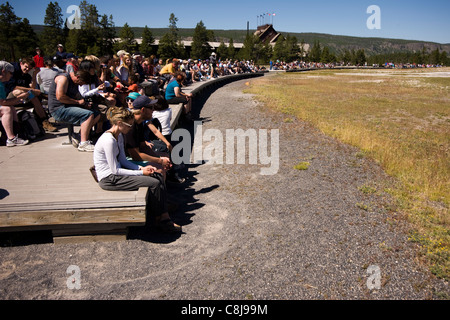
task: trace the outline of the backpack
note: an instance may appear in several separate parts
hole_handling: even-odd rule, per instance
[[[17,113],[18,118],[20,125],[21,123],[21,128],[19,134],[23,139],[34,140],[38,137],[45,134],[45,131],[42,126],[37,122],[33,113],[26,110],[22,110]]]
[[[152,79],[148,79],[141,83],[140,84],[140,85],[144,90],[146,96],[154,96],[159,95],[159,90],[158,81]]]

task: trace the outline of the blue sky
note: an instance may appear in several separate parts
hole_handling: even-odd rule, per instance
[[[257,16],[267,13],[275,13],[273,23],[276,30],[286,32],[312,32],[365,37],[377,37],[401,39],[431,41],[441,43],[450,43],[450,0],[326,0],[308,1],[298,0],[294,1],[278,0],[241,1],[235,0],[220,1],[208,0],[182,0],[163,1],[141,0],[122,1],[112,0],[107,1],[91,0],[87,3],[95,4],[100,14],[112,14],[116,26],[121,26],[125,23],[136,27],[148,25],[149,28],[167,27],[170,14],[173,12],[178,19],[178,28],[194,28],[201,19],[208,29],[246,29],[248,20],[251,29],[255,29],[259,20]],[[22,18],[28,18],[32,24],[43,24],[45,13],[49,0],[10,0],[16,15]],[[371,15],[366,12],[370,5],[376,5],[380,8],[381,16],[381,29],[368,30],[366,22]],[[65,17],[70,17],[70,13],[65,12],[70,5],[78,5],[81,0],[59,0],[59,4]]]

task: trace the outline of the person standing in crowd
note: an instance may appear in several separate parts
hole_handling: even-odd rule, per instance
[[[64,47],[62,44],[58,44],[57,46],[57,50],[55,54],[55,56],[59,56],[62,60],[62,61],[66,63],[67,61],[67,53],[65,52]]]
[[[44,57],[40,48],[38,46],[36,49],[36,54],[33,58],[35,65],[35,69],[36,75],[40,70],[40,69],[44,67]]]
[[[210,79],[212,79],[216,77],[216,73],[217,63],[216,54],[214,51],[209,58],[210,62]]]

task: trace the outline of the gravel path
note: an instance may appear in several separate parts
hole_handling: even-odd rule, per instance
[[[435,278],[418,264],[415,245],[407,241],[407,225],[393,211],[389,196],[383,193],[384,187],[389,185],[389,179],[375,163],[359,156],[357,150],[325,136],[307,124],[299,121],[285,121],[284,116],[266,110],[249,95],[241,94],[248,79],[224,86],[197,103],[203,123],[203,130],[218,129],[225,135],[226,129],[278,129],[280,162],[279,174],[268,176],[260,175],[260,170],[268,165],[215,165],[209,164],[189,165],[187,174],[189,181],[184,188],[170,187],[172,201],[179,203],[173,218],[183,225],[184,233],[176,237],[159,235],[139,228],[132,231],[130,240],[123,242],[56,245],[50,243],[0,248],[0,299],[158,299],[162,300],[271,299],[298,300],[305,299],[437,299],[449,296],[448,283]],[[66,283],[69,276],[66,272],[71,264],[80,267],[80,290],[70,290]],[[297,170],[292,167],[301,161],[310,162],[308,170]],[[369,186],[375,193],[360,191],[361,186]]]

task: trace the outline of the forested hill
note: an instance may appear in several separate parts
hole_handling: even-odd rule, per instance
[[[396,39],[376,38],[366,38],[316,33],[295,33],[279,31],[284,35],[295,36],[299,43],[303,40],[308,44],[313,45],[315,41],[319,41],[322,47],[328,46],[333,53],[341,53],[344,49],[353,50],[364,49],[367,55],[387,54],[397,52],[408,52],[421,51],[424,47],[430,52],[437,49],[441,51],[445,51],[450,54],[450,44],[442,44],[438,43],[421,41]],[[239,42],[243,42],[247,34],[247,30],[213,30],[216,41],[224,40],[226,43],[231,37],[235,43]],[[179,28],[179,36],[185,40],[191,40],[194,33],[194,28]],[[169,28],[150,28],[154,38],[158,39],[168,32]],[[140,38],[144,28],[136,27],[131,27],[137,39]],[[32,25],[33,28],[38,35],[43,29],[43,25]],[[116,27],[116,34],[119,34],[121,27]],[[251,30],[248,32],[252,33],[256,30]]]
[[[291,36],[295,36],[300,42],[302,39],[307,43],[312,44],[316,41],[319,41],[322,46],[327,46],[332,50],[336,52],[340,52],[345,49],[356,49],[354,50],[364,49],[367,55],[385,54],[397,52],[402,52],[421,51],[425,47],[429,52],[437,49],[450,53],[450,44],[441,44],[432,42],[428,42],[411,40],[376,38],[366,38],[345,36],[314,33],[290,33]]]

